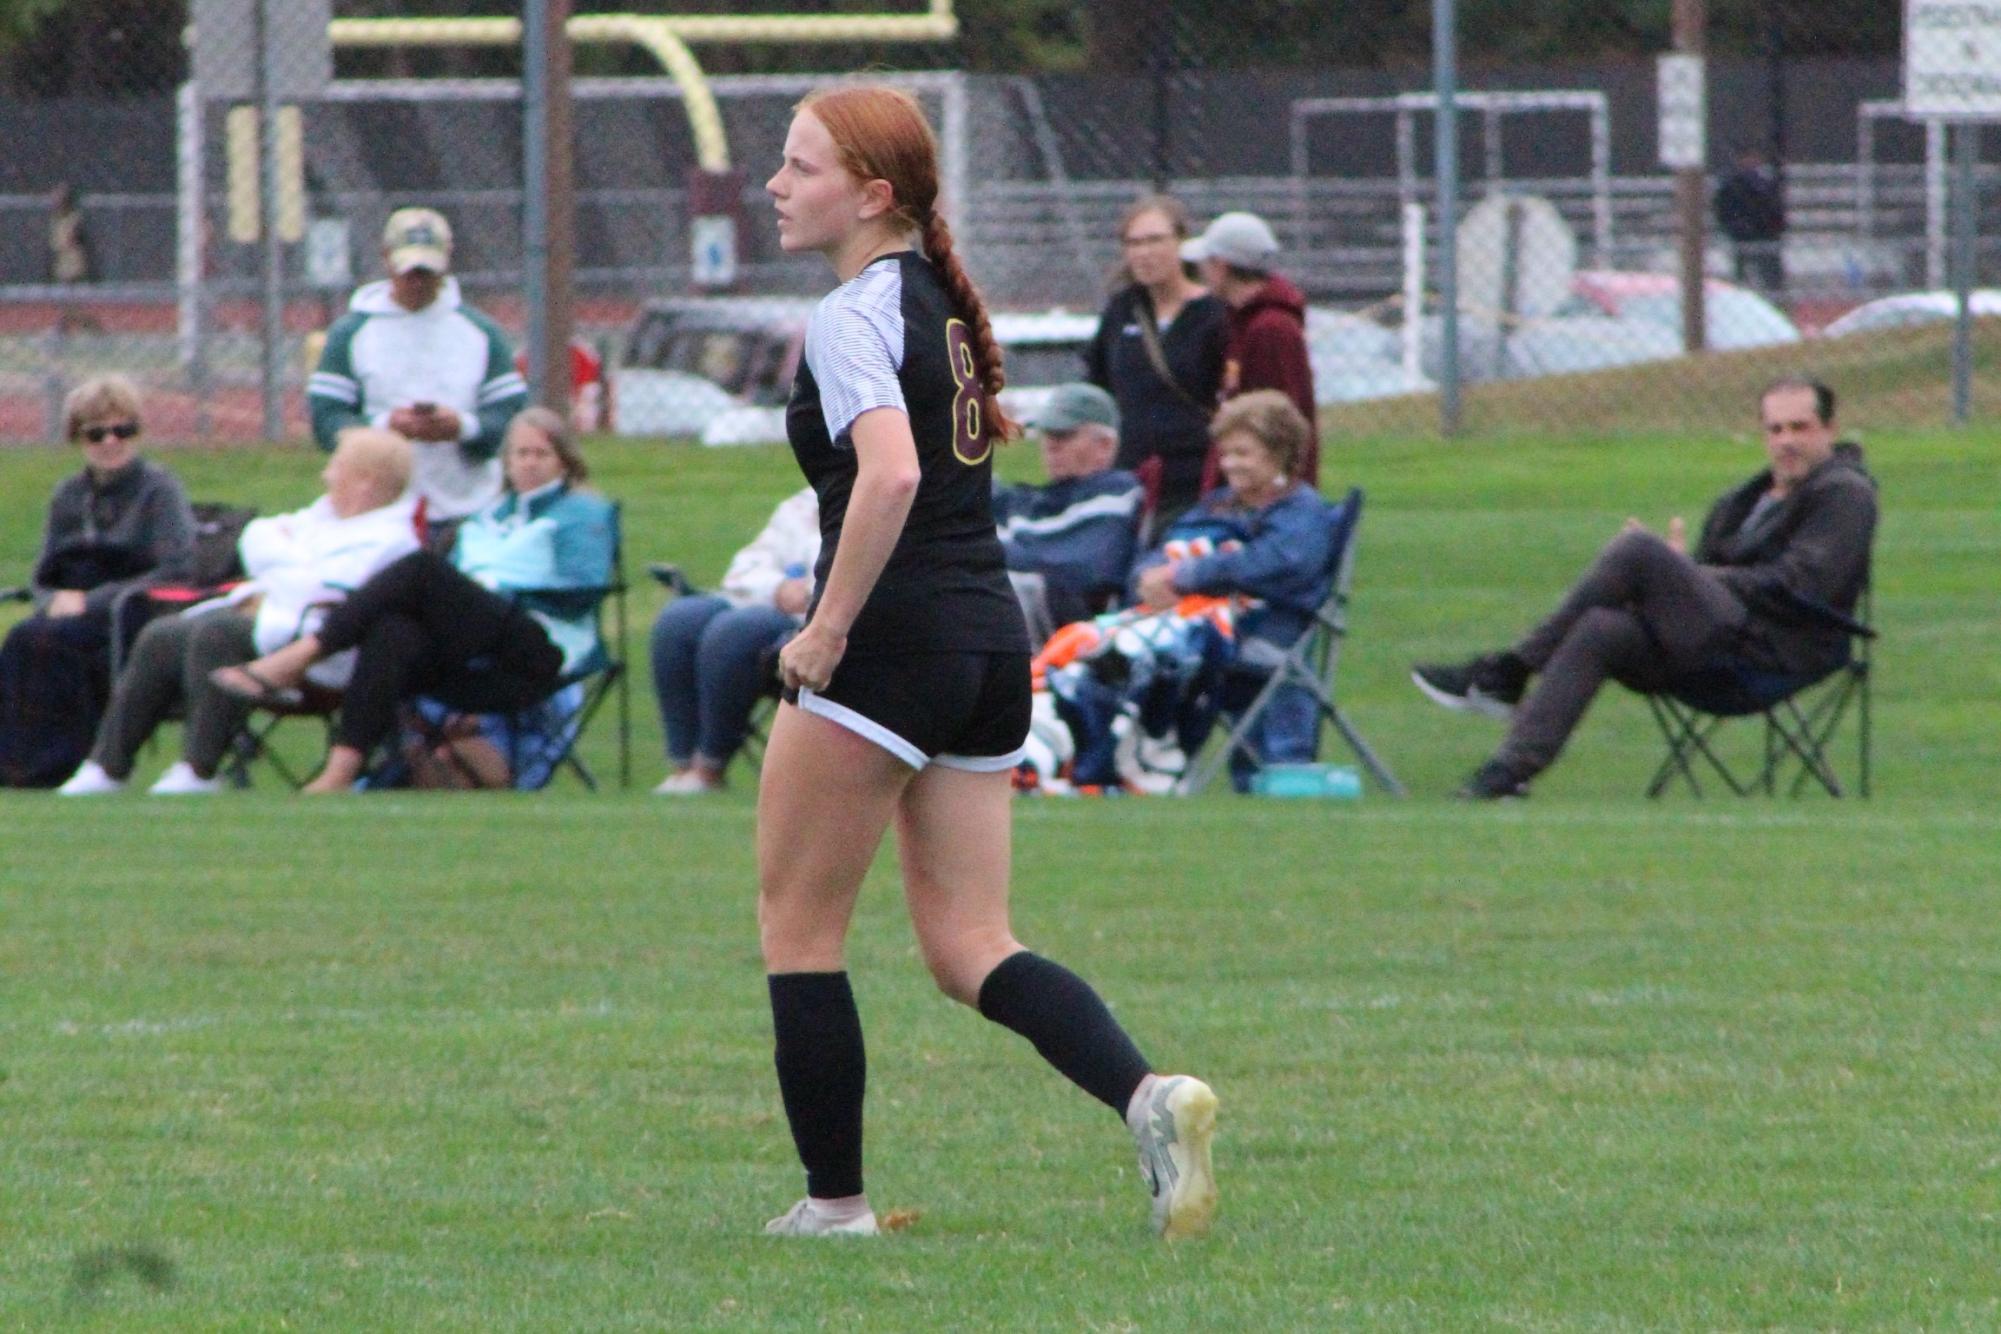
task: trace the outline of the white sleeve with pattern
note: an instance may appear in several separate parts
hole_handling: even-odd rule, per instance
[[[846,438],[855,418],[879,406],[908,412],[898,375],[904,354],[900,266],[893,263],[871,267],[824,298],[810,319],[804,352],[817,387],[828,433],[835,445],[852,445]]]

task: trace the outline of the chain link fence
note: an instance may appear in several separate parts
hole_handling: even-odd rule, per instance
[[[1633,30],[1622,5],[1576,6],[1569,48],[1631,55],[1570,59],[1488,26],[1461,33],[1458,210],[1442,217],[1428,27],[1408,13],[1326,22],[1306,6],[1261,0],[1226,13],[1190,0],[1052,0],[1038,5],[892,6],[888,15],[812,15],[777,33],[736,5],[715,5],[711,28],[591,20],[576,33],[574,278],[580,420],[596,429],[732,443],[773,439],[810,300],[827,286],[823,263],[781,253],[761,189],[797,98],[836,71],[873,66],[918,97],[941,133],[947,202],[971,265],[998,310],[1021,391],[1075,377],[1121,262],[1120,217],[1136,195],[1165,187],[1202,223],[1227,210],[1256,212],[1278,237],[1271,267],[1305,293],[1307,341],[1324,428],[1345,433],[1437,430],[1446,292],[1455,292],[1466,430],[1659,429],[1744,411],[1739,390],[1796,365],[1897,384],[1903,419],[1945,418],[1951,410],[1953,285],[2001,284],[1994,226],[2001,148],[1976,119],[2001,112],[1993,6],[1912,0],[1908,54],[1819,54],[1850,7],[1783,6],[1792,46],[1756,31],[1709,58],[1704,71],[1703,348],[1690,355],[1679,265],[1687,229],[1663,155],[1657,33]],[[387,22],[348,0],[194,0],[191,10],[89,0],[12,38],[0,100],[0,441],[54,439],[62,394],[85,375],[116,368],[141,380],[155,437],[209,441],[305,438],[305,386],[326,327],[382,269],[381,227],[394,209],[427,205],[451,220],[459,288],[518,342],[527,330],[522,60],[514,7],[460,3],[461,17]],[[1966,383],[1992,373],[1994,335],[1976,329]],[[232,40],[181,43],[187,21]],[[2000,294],[1975,291],[1973,311],[2001,313]],[[1438,260],[1448,226],[1458,251],[1452,274]]]

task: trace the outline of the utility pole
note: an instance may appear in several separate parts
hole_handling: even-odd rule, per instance
[[[524,10],[524,255],[529,328],[527,346],[531,400],[571,418],[571,388],[569,349],[572,325],[572,288],[574,245],[574,187],[570,41],[566,30],[572,0],[528,0]]]
[[[1701,165],[1677,167],[1674,188],[1679,227],[1685,350],[1692,355],[1706,348],[1705,294],[1704,290],[1706,239],[1707,197],[1706,169]],[[1707,0],[1672,0],[1672,36],[1675,53],[1702,61],[1706,54]]]
[[[1435,115],[1435,167],[1437,198],[1437,249],[1440,279],[1442,326],[1442,363],[1440,379],[1440,434],[1449,437],[1457,434],[1461,426],[1461,379],[1458,306],[1456,229],[1458,224],[1459,183],[1457,95],[1458,65],[1456,34],[1456,0],[1432,0]]]

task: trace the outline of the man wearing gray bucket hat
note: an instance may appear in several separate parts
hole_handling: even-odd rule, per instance
[[[997,486],[992,504],[1010,575],[1034,636],[1045,638],[1056,626],[1095,615],[1123,587],[1133,559],[1143,497],[1141,484],[1133,473],[1111,468],[1118,448],[1118,411],[1110,394],[1093,384],[1069,383],[1054,390],[1045,404],[1026,415],[1041,449],[1048,480],[1044,485]]]
[[[1230,333],[1224,381],[1225,398],[1259,389],[1277,389],[1289,396],[1310,424],[1317,420],[1312,374],[1305,339],[1305,296],[1293,283],[1273,271],[1281,247],[1271,227],[1255,213],[1232,211],[1217,216],[1203,233],[1182,244],[1182,257],[1197,266],[1202,281],[1230,307]],[[1318,485],[1318,432],[1301,463],[1300,480]]]

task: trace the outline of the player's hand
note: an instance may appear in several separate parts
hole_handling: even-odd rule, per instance
[[[1686,555],[1688,550],[1687,526],[1683,517],[1678,515],[1670,518],[1666,539],[1667,545],[1676,553]]]
[[[778,656],[781,681],[787,688],[820,690],[825,688],[845,654],[847,638],[822,628],[816,620],[804,628],[785,645]]]
[[[1140,575],[1137,585],[1137,591],[1141,602],[1148,607],[1165,608],[1173,606],[1178,599],[1179,595],[1174,585],[1174,563],[1169,563],[1149,568]]]

